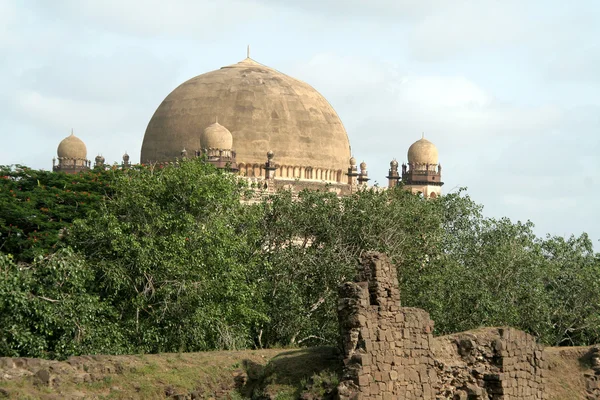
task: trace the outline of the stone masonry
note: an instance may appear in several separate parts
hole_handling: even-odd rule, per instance
[[[584,375],[586,379],[586,391],[588,400],[596,400],[600,399],[600,346],[593,346],[590,350],[590,362],[593,373],[587,373]]]
[[[401,308],[396,267],[388,261],[386,256],[376,253],[367,253],[362,259],[357,283],[348,282],[341,286],[338,310],[344,350],[345,375],[339,389],[341,399],[435,399],[435,390],[438,380],[431,350],[433,323],[425,311],[414,308]]]
[[[341,285],[338,309],[344,360],[344,375],[338,389],[340,399],[398,399],[507,400],[547,400],[544,390],[546,366],[543,349],[532,336],[512,328],[487,328],[433,339],[433,322],[426,311],[415,308],[401,307],[396,268],[384,254],[369,252],[362,257],[355,282],[348,282]]]
[[[536,341],[534,337],[514,328],[483,328],[478,330],[463,332],[434,339],[432,349],[440,379],[438,390],[439,398],[460,400],[483,399],[499,400],[504,399],[547,399],[544,389],[546,381],[547,366],[543,349]]]

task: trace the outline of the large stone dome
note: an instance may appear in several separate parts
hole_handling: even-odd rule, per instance
[[[195,150],[201,148],[200,140],[203,131],[218,119],[219,123],[229,130],[233,137],[233,147],[237,154],[237,163],[264,165],[267,151],[273,151],[276,163],[280,165],[317,168],[339,171],[347,170],[350,154],[349,140],[343,124],[327,100],[309,85],[247,58],[239,63],[200,75],[185,82],[170,93],[160,105],[149,122],[142,145],[141,163],[168,161],[180,156],[181,149]]]

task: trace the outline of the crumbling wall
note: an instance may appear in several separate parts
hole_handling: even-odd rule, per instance
[[[396,268],[384,255],[376,253],[367,253],[361,260],[357,283],[349,282],[341,286],[338,310],[343,343],[345,372],[343,381],[339,388],[340,398],[345,399],[359,398],[366,399],[434,399],[437,378],[430,346],[432,340],[433,322],[424,310],[400,307]]]
[[[432,349],[440,379],[438,393],[444,398],[460,400],[474,400],[527,399],[536,400],[546,399],[545,390],[546,361],[542,347],[536,341],[534,337],[516,329],[510,328],[484,328],[477,330],[464,332],[434,339]]]
[[[590,360],[591,366],[593,373],[585,373],[586,383],[586,391],[588,399],[591,400],[600,399],[600,346],[593,346],[590,350]]]
[[[433,324],[427,312],[416,308],[401,307],[396,268],[384,254],[369,252],[362,257],[355,282],[347,282],[341,285],[338,309],[344,359],[344,377],[338,388],[340,399],[441,399],[464,400],[547,400],[544,388],[546,366],[543,349],[532,336],[513,328],[489,328],[437,338],[432,338]]]

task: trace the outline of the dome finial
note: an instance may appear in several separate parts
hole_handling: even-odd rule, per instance
[[[74,135],[73,128],[71,130],[71,136],[73,136]]]
[[[250,56],[250,45],[247,45],[247,57],[249,60]]]
[[[215,123],[218,124],[218,116],[215,116]]]
[[[422,139],[424,139],[424,132],[422,132]]]

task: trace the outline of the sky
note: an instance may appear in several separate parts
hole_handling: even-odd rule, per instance
[[[464,186],[473,200],[484,205],[484,216],[534,222],[537,235],[571,236],[587,232],[599,248],[600,230],[600,21],[600,2],[588,0],[257,0],[0,0],[0,164],[24,164],[34,168],[51,169],[58,143],[73,130],[87,145],[90,160],[100,153],[109,161],[120,161],[124,151],[137,163],[146,126],[161,101],[178,85],[195,76],[245,59],[248,44],[253,59],[312,85],[333,105],[347,129],[354,157],[367,163],[371,182],[384,187],[390,160],[406,161],[407,148],[423,134],[439,148],[446,194]]]

